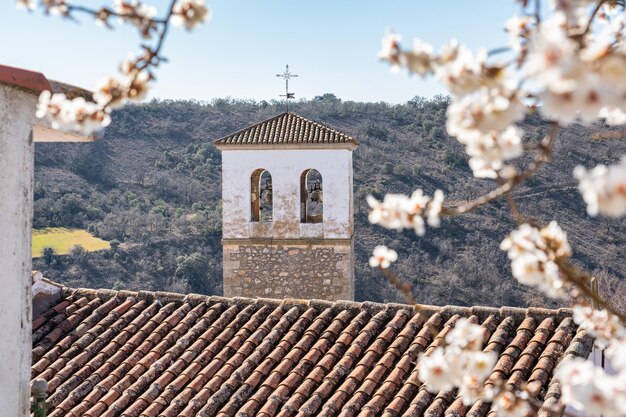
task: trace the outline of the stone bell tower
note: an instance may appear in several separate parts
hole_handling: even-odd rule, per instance
[[[322,124],[304,118],[288,111],[213,142],[222,153],[223,245],[224,295],[228,297],[239,296],[277,298],[312,298],[333,300],[354,299],[353,209],[353,193],[352,152],[359,145],[357,140]]]

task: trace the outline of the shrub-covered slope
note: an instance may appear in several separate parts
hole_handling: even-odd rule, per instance
[[[35,227],[81,227],[113,243],[110,251],[87,253],[79,250],[67,256],[54,256],[35,260],[35,267],[53,279],[73,286],[102,287],[211,293],[221,293],[221,154],[211,144],[215,139],[284,111],[281,103],[216,100],[210,103],[182,101],[155,101],[145,104],[128,106],[116,112],[103,140],[92,144],[36,144]],[[343,102],[331,94],[294,104],[295,111],[303,116],[323,122],[359,139],[361,144],[354,154],[357,300],[403,300],[381,275],[366,264],[374,245],[383,243],[398,250],[399,258],[393,269],[412,285],[416,300],[427,304],[502,305],[554,304],[535,292],[519,285],[511,276],[505,253],[499,250],[499,243],[515,225],[506,204],[501,200],[461,217],[444,220],[440,229],[428,229],[425,237],[385,230],[367,223],[366,194],[382,197],[386,191],[408,193],[420,186],[429,194],[439,187],[445,191],[447,203],[458,203],[477,196],[494,186],[493,182],[473,179],[460,144],[445,134],[446,98],[438,97],[432,100],[417,98],[405,104]],[[574,126],[562,130],[555,145],[554,160],[514,194],[522,209],[542,223],[556,218],[567,232],[574,250],[576,262],[598,276],[605,291],[624,299],[626,221],[588,217],[571,173],[575,166],[615,163],[626,150],[626,141],[590,141],[590,135],[603,127]],[[536,115],[523,122],[528,141],[537,141],[547,132],[547,124]],[[518,162],[527,167],[529,156]]]

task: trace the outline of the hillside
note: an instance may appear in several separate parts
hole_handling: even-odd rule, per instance
[[[210,143],[218,138],[284,111],[281,103],[216,100],[210,103],[163,101],[128,106],[116,112],[103,140],[90,144],[36,144],[35,205],[34,227],[83,228],[111,243],[111,250],[89,253],[78,250],[69,255],[35,259],[33,264],[50,278],[72,286],[221,293],[221,259],[220,154]],[[295,111],[303,116],[323,122],[359,139],[362,144],[354,154],[357,300],[402,301],[401,297],[367,261],[373,247],[381,242],[397,249],[400,258],[393,269],[412,285],[416,300],[427,304],[554,305],[535,292],[519,285],[511,276],[505,253],[499,250],[499,242],[515,225],[507,207],[500,201],[462,217],[444,220],[440,229],[429,229],[424,237],[388,231],[367,222],[366,194],[382,197],[386,191],[409,193],[418,186],[430,194],[437,188],[443,189],[449,202],[460,202],[476,196],[493,186],[493,182],[473,179],[459,144],[444,133],[447,99],[440,97],[430,100],[417,98],[405,104],[343,102],[330,93],[307,102],[294,103]],[[589,219],[571,174],[574,166],[616,162],[626,151],[626,141],[590,141],[589,136],[599,128],[576,125],[561,131],[556,143],[553,162],[515,193],[521,208],[542,223],[555,218],[568,233],[576,262],[600,277],[603,290],[624,299],[626,271],[626,220]],[[529,141],[537,141],[547,132],[547,124],[534,115],[523,123]]]

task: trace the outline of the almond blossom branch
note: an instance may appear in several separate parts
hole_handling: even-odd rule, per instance
[[[37,118],[47,117],[55,129],[78,131],[88,135],[107,126],[111,122],[110,114],[113,109],[122,105],[125,100],[141,100],[148,91],[148,83],[155,78],[151,71],[166,60],[161,53],[170,25],[182,26],[189,30],[208,19],[210,15],[202,0],[171,0],[165,16],[161,19],[153,19],[157,9],[146,5],[137,0],[115,0],[116,11],[105,7],[98,10],[76,5],[69,5],[63,0],[40,0],[46,12],[69,16],[72,11],[82,12],[93,15],[100,22],[108,26],[108,17],[117,16],[123,21],[138,27],[143,38],[150,39],[154,32],[158,33],[155,46],[140,45],[144,53],[133,59],[123,61],[120,67],[121,77],[107,77],[99,83],[93,94],[93,101],[87,101],[81,97],[70,99],[63,94],[53,94],[49,91],[45,91],[41,94],[37,110]],[[35,0],[17,0],[17,4],[33,9],[35,5]]]
[[[520,174],[516,175],[497,188],[488,193],[462,205],[452,208],[443,208],[440,215],[450,217],[464,214],[480,207],[512,191],[517,186],[524,182],[538,171],[544,163],[548,162],[551,156],[552,144],[556,137],[558,130],[558,124],[552,121],[549,133],[544,140],[539,146],[539,153],[535,158],[533,162],[528,169]]]
[[[125,13],[116,11],[107,7],[103,7],[99,9],[90,8],[86,6],[66,3],[68,15],[74,12],[78,12],[93,16],[95,18],[103,23],[110,17],[117,17],[127,19],[147,19],[144,15],[140,14],[136,9],[130,9]],[[157,24],[164,24],[167,22],[167,18],[147,18],[150,22]],[[107,25],[108,28],[112,28],[112,26]]]

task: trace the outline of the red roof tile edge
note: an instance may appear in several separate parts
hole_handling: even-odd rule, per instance
[[[56,93],[63,93],[69,98],[82,97],[89,101],[93,101],[92,92],[83,88],[57,81],[47,79],[43,73],[4,65],[0,65],[0,84],[3,84],[20,88],[27,91],[35,94],[39,94],[46,90]]]
[[[201,303],[226,303],[232,305],[245,307],[249,305],[260,304],[276,307],[282,305],[286,307],[296,306],[301,309],[314,308],[321,310],[328,308],[335,310],[360,311],[364,310],[374,314],[383,311],[396,311],[410,309],[424,313],[428,316],[438,313],[442,314],[446,319],[456,314],[463,316],[469,316],[474,315],[483,320],[492,315],[499,319],[506,317],[512,317],[518,325],[528,316],[540,321],[550,317],[561,319],[572,316],[572,308],[549,309],[537,307],[522,308],[518,307],[497,307],[478,306],[468,307],[448,305],[440,306],[419,304],[414,306],[398,303],[379,303],[367,301],[363,302],[350,301],[346,300],[332,301],[313,299],[278,299],[237,297],[229,298],[221,296],[190,293],[184,294],[168,292],[136,291],[102,289],[72,288],[64,287],[62,291],[63,298],[72,295],[83,296],[91,299],[96,297],[105,300],[130,297],[150,302],[159,301],[164,303],[173,302],[186,302],[194,306]]]

